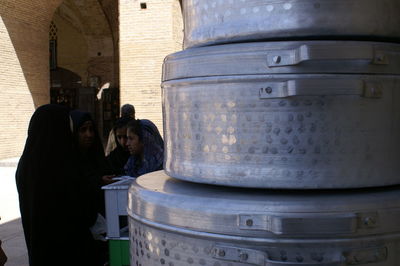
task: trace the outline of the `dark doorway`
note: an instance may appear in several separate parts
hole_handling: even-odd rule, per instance
[[[50,103],[54,104],[58,104],[65,105],[73,109],[78,108],[78,92],[81,87],[81,83],[82,81],[80,76],[73,72],[63,68],[55,68],[51,70],[50,77],[51,86],[50,87]]]

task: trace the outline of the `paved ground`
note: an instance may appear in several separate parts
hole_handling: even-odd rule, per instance
[[[28,266],[28,260],[25,242],[21,225],[17,190],[15,184],[15,176],[16,166],[19,158],[12,158],[5,160],[0,160],[0,214],[1,218],[0,223],[0,238],[3,242],[2,246],[8,258],[7,266]]]

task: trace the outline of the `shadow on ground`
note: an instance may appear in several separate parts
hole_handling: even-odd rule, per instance
[[[20,217],[19,218],[2,224],[0,224],[0,238],[2,241],[2,247],[6,254],[8,259],[6,266],[28,266],[28,258],[26,246],[22,226]]]

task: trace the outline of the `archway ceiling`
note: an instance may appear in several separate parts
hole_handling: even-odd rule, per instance
[[[63,2],[56,11],[56,14],[63,18],[84,35],[89,36],[95,36],[99,37],[104,36],[110,36],[111,32],[109,24],[107,19],[98,0],[64,0]]]
[[[118,5],[119,1],[115,0],[98,0],[109,22],[113,35],[115,45],[117,45],[119,37],[119,19],[118,21],[119,10]]]

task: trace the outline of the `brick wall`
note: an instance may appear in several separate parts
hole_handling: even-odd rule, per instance
[[[55,9],[61,2],[61,0],[1,0],[0,9],[0,127],[0,159],[5,158],[20,156],[25,143],[28,123],[34,108],[49,102],[48,30],[52,15]]]
[[[163,60],[166,55],[182,49],[182,17],[178,0],[119,0],[120,7],[120,82],[121,104],[129,103],[134,104],[138,118],[144,118],[152,120],[161,131],[162,129],[162,120],[161,91],[160,86]],[[146,3],[147,9],[141,9],[141,3]]]
[[[48,30],[56,8],[64,1],[60,0],[0,0],[0,69],[0,159],[5,158],[20,156],[25,143],[28,122],[35,108],[49,102],[49,73]],[[162,63],[165,56],[181,49],[182,45],[182,21],[179,0],[119,0],[119,7],[114,0],[101,0],[102,4],[113,34],[112,40],[114,52],[118,47],[119,40],[119,71],[121,99],[121,104],[130,102],[136,106],[138,118],[152,119],[162,131],[161,93],[160,86],[161,79]],[[118,66],[118,49],[113,58],[103,53],[107,65],[114,64],[114,71],[110,71],[108,79],[115,80],[118,85]],[[147,9],[141,9],[140,3],[147,3]],[[117,14],[119,10],[119,19]]]

